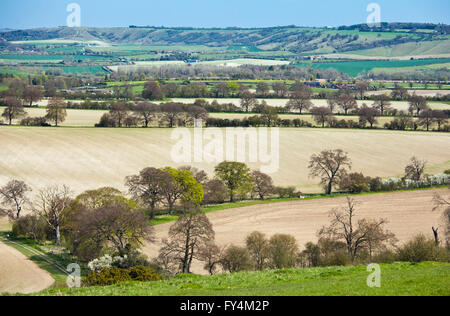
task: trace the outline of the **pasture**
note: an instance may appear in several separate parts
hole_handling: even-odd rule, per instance
[[[385,264],[381,265],[382,273],[382,288],[368,288],[366,281],[369,273],[365,266],[353,267],[337,267],[306,269],[272,270],[260,272],[244,272],[211,276],[185,275],[180,275],[170,280],[149,283],[131,282],[105,287],[90,287],[78,289],[54,289],[41,292],[36,295],[65,296],[110,296],[119,295],[142,296],[267,296],[392,296],[430,295],[448,296],[450,292],[448,285],[449,281],[449,263],[422,263],[418,264],[404,263],[395,263],[390,265]],[[172,310],[177,310],[178,306],[174,305]]]
[[[67,184],[76,193],[104,186],[113,186],[124,190],[124,177],[134,174],[148,166],[159,167],[191,164],[207,171],[211,177],[215,166],[218,162],[184,163],[174,163],[171,157],[171,152],[177,141],[171,138],[176,129],[156,128],[149,129],[66,128],[16,127],[0,127],[0,142],[2,146],[2,158],[0,162],[0,183],[4,183],[11,178],[16,178],[26,181],[36,190],[52,184]],[[449,134],[440,133],[356,130],[336,129],[284,128],[279,131],[279,170],[272,174],[276,186],[295,186],[305,192],[320,192],[319,180],[309,178],[307,166],[311,155],[326,149],[342,148],[348,152],[354,164],[353,170],[369,176],[391,177],[403,174],[405,166],[413,155],[429,161],[427,172],[437,173],[450,168]],[[259,163],[248,163],[254,169],[261,167]]]

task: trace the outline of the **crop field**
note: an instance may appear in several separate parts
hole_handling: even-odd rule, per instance
[[[4,183],[12,177],[28,182],[35,190],[56,183],[67,184],[76,193],[104,186],[113,186],[124,190],[124,178],[146,167],[180,166],[190,164],[205,170],[211,175],[217,162],[192,163],[188,161],[176,164],[170,157],[177,140],[171,138],[176,129],[155,128],[146,129],[68,128],[0,127],[0,141],[2,145],[2,159],[0,163],[0,183]],[[276,185],[285,186],[295,186],[305,192],[319,192],[318,179],[309,178],[307,166],[311,155],[326,149],[341,148],[348,152],[354,163],[353,170],[369,176],[391,177],[403,174],[405,165],[413,155],[428,161],[428,170],[434,174],[450,168],[449,134],[443,134],[419,132],[403,132],[379,130],[374,131],[364,130],[282,128],[279,134],[279,170],[271,175]],[[254,169],[261,167],[260,163],[248,163]]]
[[[316,234],[324,225],[328,225],[330,221],[329,214],[333,209],[345,206],[346,198],[341,197],[337,198],[317,199],[281,203],[257,205],[208,213],[208,217],[213,225],[216,233],[216,241],[220,246],[233,245],[245,246],[245,237],[254,231],[259,231],[269,236],[280,233],[294,235],[299,245],[304,246],[308,241],[317,242]],[[433,207],[433,197],[435,193],[446,193],[449,189],[440,189],[438,190],[429,190],[361,195],[354,198],[357,202],[356,218],[369,218],[373,219],[386,218],[389,222],[386,228],[393,232],[401,244],[415,235],[422,233],[428,235],[431,231],[431,227],[439,224],[441,213],[432,211]],[[155,226],[157,239],[160,240],[167,237],[171,223]],[[150,257],[155,257],[160,244],[148,244],[144,252]],[[195,273],[204,273],[201,265],[197,264],[195,268]]]
[[[423,69],[429,65],[434,65],[443,64],[445,68],[446,63],[450,62],[450,59],[446,58],[441,59],[434,59],[412,60],[401,60],[391,61],[387,60],[359,61],[325,62],[308,63],[298,64],[298,66],[303,67],[310,67],[320,69],[324,69],[333,68],[340,72],[347,74],[350,76],[354,77],[361,73],[370,71],[375,68],[395,68],[399,70],[404,67],[415,67],[415,69]]]

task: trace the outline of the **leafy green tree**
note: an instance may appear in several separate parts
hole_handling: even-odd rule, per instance
[[[161,170],[166,172],[172,176],[174,186],[170,186],[167,188],[165,188],[166,194],[166,199],[171,213],[173,212],[173,208],[176,201],[180,199],[182,200],[185,206],[191,204],[195,206],[199,206],[202,201],[204,197],[204,193],[202,185],[197,181],[190,171],[186,170],[178,170],[171,167],[167,167]]]
[[[234,198],[236,192],[250,192],[253,187],[253,178],[251,174],[251,170],[244,163],[236,162],[231,162],[225,161],[218,165],[215,169],[215,173],[217,178],[222,181],[227,188],[230,196],[230,201],[233,202]]]

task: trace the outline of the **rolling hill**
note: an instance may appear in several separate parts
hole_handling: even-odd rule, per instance
[[[55,28],[46,28],[0,32],[0,40],[11,42],[24,41],[60,40],[87,41],[110,44],[166,45],[175,46],[203,45],[210,47],[228,47],[238,50],[248,46],[257,51],[284,51],[298,54],[305,53],[323,54],[377,49],[420,42],[425,51],[435,46],[444,46],[444,49],[437,49],[438,52],[448,52],[449,27],[445,25],[403,23],[391,23],[372,29],[364,25],[334,28],[314,28],[290,26],[266,28],[233,28],[211,29],[148,27],[131,26],[127,28],[90,28],[86,27],[76,28],[61,27]],[[395,54],[395,50],[390,50],[379,52],[385,55]],[[415,54],[420,54],[421,47],[415,49]],[[400,53],[404,54],[405,50],[400,48]]]

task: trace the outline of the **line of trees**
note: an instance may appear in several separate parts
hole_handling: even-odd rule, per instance
[[[221,247],[215,243],[215,235],[211,222],[199,208],[202,203],[232,201],[250,196],[262,199],[278,194],[294,194],[294,189],[285,188],[284,192],[274,186],[271,177],[258,171],[251,171],[245,164],[236,162],[224,162],[215,167],[215,178],[210,180],[205,172],[191,167],[171,168],[147,168],[125,179],[130,199],[117,189],[108,187],[87,191],[75,197],[67,186],[53,186],[40,190],[32,203],[30,198],[31,188],[21,181],[12,181],[0,188],[1,214],[9,216],[13,222],[13,233],[37,240],[54,240],[57,245],[63,246],[83,261],[88,262],[105,255],[113,256],[121,267],[131,268],[138,266],[152,267],[157,271],[164,271],[171,275],[175,273],[191,273],[193,261],[202,261],[207,272],[214,274],[221,270],[227,272],[317,266],[354,264],[369,261],[383,262],[397,260],[448,260],[448,254],[439,245],[438,229],[433,227],[435,240],[432,244],[422,237],[396,250],[390,250],[395,243],[395,236],[385,229],[386,220],[361,219],[355,220],[357,204],[353,199],[348,198],[346,207],[330,212],[330,225],[324,227],[318,232],[319,240],[317,244],[309,243],[301,253],[294,237],[283,234],[277,234],[268,239],[262,233],[254,232],[246,238],[246,247],[229,246]],[[313,155],[309,166],[312,176],[319,177],[328,194],[332,194],[332,188],[346,184],[350,192],[359,192],[361,178],[348,172],[352,163],[343,150],[335,150]],[[138,251],[144,244],[155,242],[154,230],[149,221],[153,217],[160,206],[166,207],[169,214],[175,214],[175,209],[180,217],[170,229],[168,238],[164,239],[157,258],[152,263]],[[424,162],[414,157],[405,169],[405,180],[420,181],[426,178]],[[447,198],[435,196],[435,210],[444,210],[445,219],[450,221]],[[418,256],[414,251],[417,243],[431,253]],[[22,216],[23,208],[30,203],[32,214]],[[97,271],[89,279],[93,283],[98,278]],[[91,265],[98,267],[101,263],[97,262]],[[443,234],[447,241],[448,231]]]

